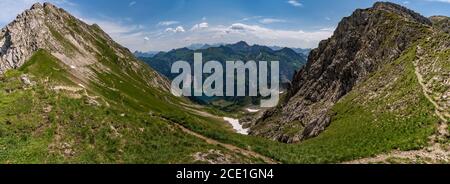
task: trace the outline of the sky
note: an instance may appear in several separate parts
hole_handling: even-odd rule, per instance
[[[242,40],[252,44],[301,48],[315,48],[320,41],[331,36],[338,23],[343,17],[348,16],[357,8],[370,8],[376,0],[112,0],[46,0],[56,5],[63,8],[81,20],[89,24],[97,23],[116,41],[134,51],[166,51],[187,46],[192,44],[203,43],[213,44],[220,43],[234,43]],[[450,16],[450,0],[390,0],[407,7],[425,16],[438,15]],[[42,0],[0,0],[0,27],[4,27],[19,14],[36,2],[45,2]]]

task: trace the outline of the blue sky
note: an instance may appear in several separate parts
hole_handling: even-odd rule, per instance
[[[373,0],[112,0],[48,0],[56,5],[64,8],[77,17],[90,24],[97,23],[118,42],[132,50],[151,51],[165,51],[175,48],[183,47],[195,43],[231,43],[244,40],[252,44],[257,44],[307,48],[316,47],[319,41],[329,37],[342,17],[350,15],[357,8],[367,8],[377,1]],[[450,16],[450,0],[392,0],[426,16],[437,15],[443,15]],[[1,0],[0,5],[0,26],[4,26],[18,14],[28,8],[35,2],[44,2],[40,0]]]

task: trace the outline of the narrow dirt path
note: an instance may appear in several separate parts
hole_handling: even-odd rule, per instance
[[[443,111],[443,109],[439,106],[437,102],[435,102],[431,96],[428,94],[433,92],[431,91],[433,90],[428,89],[425,84],[424,81],[423,77],[420,73],[419,69],[417,65],[417,63],[415,63],[415,73],[419,82],[420,86],[422,87],[423,93],[428,100],[430,102],[434,105],[435,109],[435,114],[445,123],[447,123],[448,120],[445,117],[440,111]],[[421,60],[422,58],[418,59]]]
[[[204,117],[213,118],[218,119],[218,120],[222,119],[222,118],[212,114],[204,111],[198,110],[199,109],[204,108],[198,105],[192,105],[180,102],[180,104],[176,104],[174,103],[166,97],[164,97],[166,101],[167,102],[173,105],[177,106],[181,106],[186,110],[188,111]]]
[[[75,92],[73,93],[77,92],[80,92],[84,90],[85,89],[80,87],[66,86],[55,86],[51,88],[56,91],[64,91]]]
[[[229,144],[223,143],[219,141],[212,139],[195,132],[188,129],[176,122],[170,120],[163,117],[159,117],[166,121],[170,122],[174,125],[179,128],[184,132],[186,133],[194,136],[205,141],[206,143],[214,145],[219,145],[231,151],[236,153],[240,153],[248,157],[251,157],[258,158],[269,164],[277,164],[279,163],[270,158],[253,151],[248,150]],[[219,117],[214,115],[207,112],[202,111],[194,109],[188,105],[184,106],[185,105],[182,105],[185,110],[189,111],[198,115],[206,117],[213,118],[222,119]],[[166,101],[173,104],[171,101],[166,98]]]
[[[216,140],[209,138],[197,133],[190,130],[180,125],[175,123],[175,125],[179,128],[184,132],[194,136],[203,140],[209,144],[215,145],[219,145],[233,152],[241,153],[242,154],[246,156],[251,157],[258,158],[262,160],[266,163],[271,164],[275,164],[279,163],[270,158],[262,155],[253,151],[248,150],[240,148],[236,146],[230,144],[222,143]]]
[[[390,153],[386,154],[382,154],[375,157],[369,158],[365,158],[348,162],[344,162],[344,164],[356,164],[379,163],[402,162],[411,163],[450,163],[450,145],[446,144],[442,144],[441,141],[446,141],[449,135],[448,126],[448,121],[445,114],[441,113],[442,109],[437,102],[434,101],[430,94],[432,94],[432,90],[428,89],[421,74],[418,66],[418,62],[424,58],[420,57],[414,62],[415,74],[422,89],[424,95],[428,100],[435,108],[435,114],[440,120],[436,133],[430,137],[430,146],[426,148],[418,150],[406,151],[394,151]]]

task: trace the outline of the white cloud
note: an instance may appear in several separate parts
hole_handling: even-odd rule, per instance
[[[323,28],[319,30],[322,31],[330,31],[331,32],[335,30],[337,28],[333,27],[326,27],[328,28]]]
[[[126,47],[132,50],[145,50],[152,44],[149,42],[151,39],[151,32],[147,32],[145,27],[141,25],[137,24],[131,24],[127,21],[123,21],[110,18],[106,17],[102,17],[102,19],[83,18],[87,24],[98,24],[113,40]]]
[[[196,24],[189,30],[194,31],[204,29],[209,27],[209,24],[206,22],[201,22],[203,23]]]
[[[232,35],[241,35],[237,37],[245,38],[250,42],[259,43],[257,44],[273,45],[273,44],[291,47],[316,47],[316,44],[320,41],[327,38],[332,35],[332,30],[321,30],[309,32],[304,31],[300,30],[289,30],[271,29],[255,25],[250,25],[237,23],[230,26],[228,31],[225,33]]]
[[[138,2],[135,1],[133,1],[129,3],[129,7],[135,6],[134,5]]]
[[[97,24],[106,32],[112,36],[120,35],[129,33],[144,29],[142,25],[125,25],[119,21],[113,20],[103,20],[97,19],[83,18],[87,24]]]
[[[292,30],[272,29],[256,25],[251,25],[240,23],[235,23],[228,26],[221,25],[215,26],[210,26],[207,28],[181,35],[164,35],[152,40],[156,49],[151,50],[169,50],[175,48],[180,48],[195,43],[206,43],[210,44],[219,43],[234,43],[243,40],[251,44],[270,45],[278,45],[288,47],[312,48],[317,47],[317,44],[322,40],[331,36],[333,32],[332,28],[325,28],[320,30],[312,31]]]
[[[256,19],[259,19],[263,17],[261,16],[253,16],[251,17],[246,17],[240,20],[241,21],[248,21]]]
[[[193,27],[200,28],[193,31],[187,32],[182,26],[172,27],[165,30],[161,30],[150,32],[141,26],[129,24],[129,22],[123,22],[115,20],[90,20],[85,18],[88,23],[97,23],[116,41],[132,50],[149,51],[167,51],[175,48],[179,48],[196,43],[206,43],[210,44],[219,43],[234,43],[242,40],[246,41],[250,44],[271,45],[278,45],[286,47],[315,48],[320,41],[329,37],[332,35],[334,28],[325,28],[313,31],[273,29],[257,25],[253,25],[240,23],[236,23],[228,25],[210,25],[205,22],[197,24]],[[176,33],[184,33],[182,34],[174,34]]]
[[[175,28],[168,28],[164,31],[168,32],[175,33],[180,33],[185,32],[185,30],[183,26],[178,26]]]
[[[250,30],[251,27],[250,27],[245,24],[239,23],[234,23],[236,24],[232,24],[230,27],[231,30],[235,30],[239,31],[243,30],[241,31],[248,29],[246,30]]]
[[[319,30],[311,31],[294,30],[272,29],[257,25],[252,25],[240,23],[235,23],[228,25],[217,25],[205,27],[195,31],[183,32],[184,28],[180,27],[170,28],[167,31],[163,30],[152,32],[147,32],[143,30],[139,30],[137,26],[123,25],[110,25],[104,28],[111,36],[115,40],[119,43],[133,50],[148,51],[167,51],[175,48],[179,48],[196,43],[205,43],[209,44],[222,43],[234,43],[243,40],[250,44],[271,45],[278,45],[286,47],[314,48],[322,40],[331,36],[333,32],[333,28],[324,28]],[[174,34],[176,33],[184,33],[182,34]]]
[[[161,26],[168,26],[176,24],[180,24],[179,23],[178,21],[163,21],[161,22],[160,22],[156,25]]]
[[[286,2],[290,4],[293,6],[297,7],[301,7],[304,5],[297,0],[290,0]]]
[[[262,18],[259,22],[263,24],[267,24],[278,23],[283,23],[287,21],[282,19],[281,19],[265,18],[263,20]]]

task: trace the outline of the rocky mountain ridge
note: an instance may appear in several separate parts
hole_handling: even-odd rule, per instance
[[[277,108],[268,111],[260,118],[251,124],[251,134],[266,137],[284,142],[295,143],[318,135],[326,129],[332,122],[331,108],[343,97],[351,91],[354,86],[362,82],[370,76],[372,72],[379,70],[380,68],[396,59],[415,42],[431,32],[433,23],[428,19],[413,11],[396,4],[385,2],[377,2],[372,8],[356,10],[351,16],[343,18],[331,38],[320,42],[319,47],[311,52],[307,64],[294,77],[292,86],[284,103]]]
[[[432,16],[429,18],[432,22],[434,27],[438,28],[447,33],[450,33],[450,17],[442,16]]]
[[[70,71],[83,85],[87,85],[93,80],[97,80],[94,70],[110,70],[101,62],[105,49],[114,52],[116,62],[125,68],[136,71],[141,69],[143,64],[135,59],[131,52],[126,48],[121,46],[115,42],[97,25],[89,25],[81,21],[64,10],[56,7],[49,3],[40,4],[36,3],[32,7],[21,14],[12,22],[2,29],[0,36],[0,43],[1,47],[0,58],[0,73],[3,73],[9,69],[16,69],[21,67],[34,53],[40,49],[45,49],[71,69]],[[150,85],[166,90],[168,89],[168,81],[150,70],[151,76],[146,76]],[[109,48],[105,48],[103,44],[113,46]],[[133,62],[124,62],[127,60]]]

